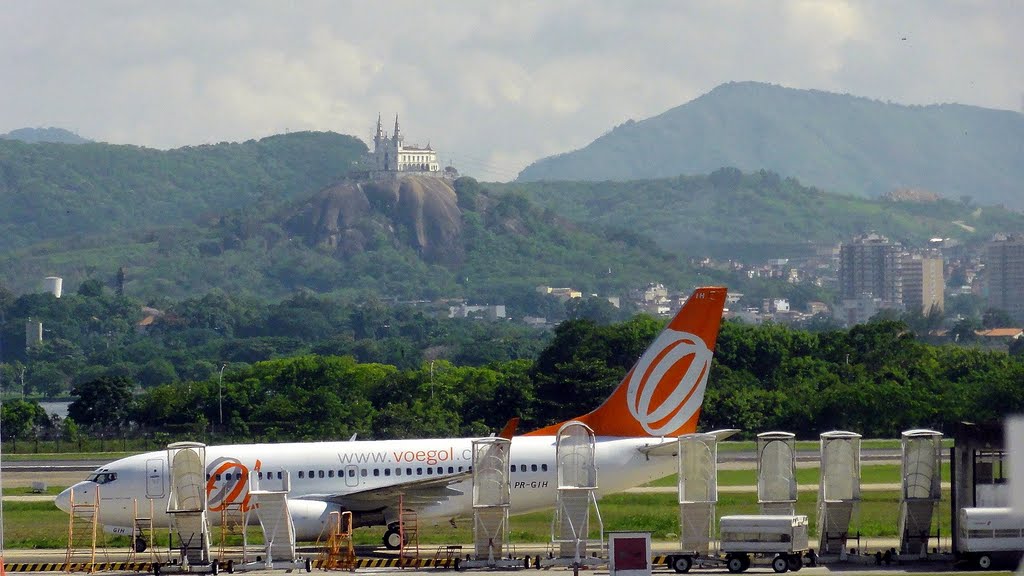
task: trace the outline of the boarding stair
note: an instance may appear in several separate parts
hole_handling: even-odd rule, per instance
[[[399,527],[400,540],[399,561],[399,567],[415,567],[419,564],[420,554],[418,531],[418,513],[413,509],[405,509],[404,504],[404,496],[400,496],[399,503],[400,508]]]
[[[84,571],[93,572],[95,567],[97,530],[99,521],[100,488],[96,485],[89,495],[87,489],[76,496],[76,492],[73,487],[70,494],[69,513],[68,540],[65,558],[65,571],[72,572],[72,566],[85,565]],[[76,571],[83,571],[83,568],[76,568]]]

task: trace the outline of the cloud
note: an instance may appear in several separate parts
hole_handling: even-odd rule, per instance
[[[1012,3],[964,3],[948,1],[854,2],[802,0],[758,2],[591,1],[478,3],[467,0],[428,4],[309,1],[297,4],[252,1],[145,3],[105,0],[73,4],[56,0],[16,0],[5,5],[5,18],[0,21],[0,64],[8,88],[0,92],[0,132],[26,126],[62,126],[96,139],[166,148],[226,140],[242,140],[290,130],[335,130],[368,139],[378,111],[389,119],[400,113],[409,141],[431,142],[445,158],[462,159],[462,170],[486,179],[506,179],[536,157],[580,147],[622,121],[656,115],[730,80],[757,80],[918,104],[947,101],[1010,109],[1019,108],[1024,76],[1015,59],[1024,51],[1024,13]]]

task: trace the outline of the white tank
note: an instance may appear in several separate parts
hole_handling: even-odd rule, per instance
[[[44,279],[44,291],[53,294],[56,298],[60,298],[62,294],[62,278],[60,277],[51,276]]]

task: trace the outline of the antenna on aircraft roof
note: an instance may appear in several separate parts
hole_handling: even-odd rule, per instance
[[[352,433],[354,434],[350,437],[349,441],[355,441],[358,433]]]

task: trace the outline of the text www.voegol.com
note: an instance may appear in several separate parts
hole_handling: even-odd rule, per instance
[[[453,446],[443,450],[427,450],[385,451],[346,453],[338,453],[341,464],[408,463],[417,463],[431,465],[447,462],[456,461],[456,451]],[[470,460],[472,456],[472,450],[468,448],[461,451],[461,460]]]

